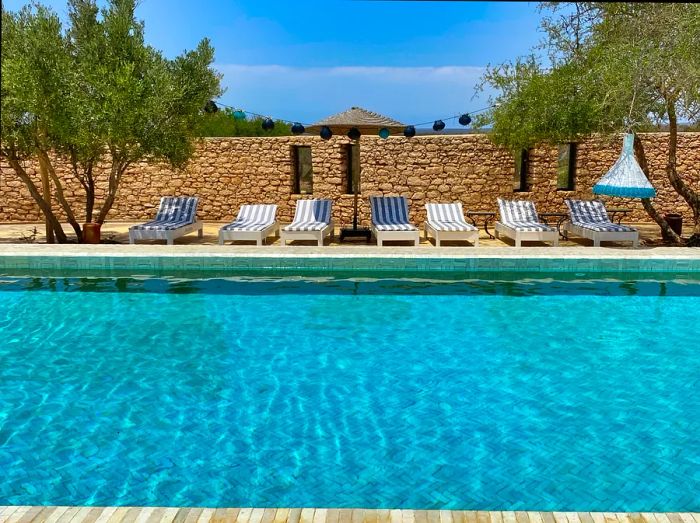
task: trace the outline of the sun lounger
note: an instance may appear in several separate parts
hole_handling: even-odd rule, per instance
[[[331,216],[332,201],[327,199],[308,199],[306,200],[298,200],[296,204],[295,214],[292,223],[282,228],[280,232],[280,238],[282,246],[286,246],[286,242],[292,240],[316,240],[321,247],[324,239],[327,235],[333,236],[333,224]]]
[[[477,228],[471,224],[467,223],[464,217],[462,203],[456,203],[443,204],[435,203],[429,203],[425,205],[427,212],[427,220],[425,224],[425,232],[426,238],[431,237],[435,238],[435,243],[438,248],[443,240],[465,240],[473,243],[475,247],[478,247],[479,237],[479,233]]]
[[[242,205],[239,211],[237,218],[232,222],[222,227],[219,232],[219,244],[223,245],[224,241],[255,240],[260,247],[269,235],[275,233],[278,227],[276,217],[277,205],[271,204],[258,204],[256,205]]]
[[[129,241],[131,245],[137,240],[166,240],[168,245],[172,245],[175,239],[197,230],[200,239],[203,235],[203,222],[196,219],[198,197],[176,197],[168,196],[161,198],[157,214],[154,220],[138,225],[133,226],[129,228]]]
[[[615,223],[610,220],[604,204],[601,200],[583,200],[565,199],[569,212],[569,220],[564,225],[565,231],[578,236],[592,240],[595,246],[600,246],[601,241],[631,241],[634,248],[638,248],[639,233],[635,228]]]
[[[408,206],[406,198],[402,196],[370,196],[371,217],[372,223],[372,230],[377,240],[377,245],[382,246],[384,241],[400,241],[404,240],[413,241],[416,246],[419,244],[419,232],[417,228],[409,222],[408,215]]]
[[[540,222],[533,202],[525,200],[507,200],[498,198],[500,220],[495,223],[495,235],[497,239],[502,235],[514,239],[516,247],[520,247],[522,241],[535,241],[552,242],[553,246],[558,246],[558,230]]]

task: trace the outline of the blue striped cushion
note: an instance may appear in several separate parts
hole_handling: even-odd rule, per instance
[[[370,196],[370,202],[372,222],[375,228],[380,231],[412,231],[418,229],[408,221],[408,206],[406,198],[402,196]]]
[[[173,230],[190,224],[195,223],[198,203],[198,197],[162,197],[160,203],[158,211],[155,219],[148,222],[131,227],[132,229],[143,230]]]
[[[265,229],[274,224],[277,207],[277,205],[271,205],[264,204],[260,205],[242,205],[237,217],[234,221],[222,227],[223,231],[260,231]]]
[[[600,200],[584,200],[564,199],[569,211],[571,223],[577,226],[598,232],[637,232],[634,228],[612,222],[609,218],[604,203]]]
[[[332,204],[331,200],[325,199],[314,199],[310,200],[298,200],[296,206],[294,219],[291,224],[287,225],[284,229],[286,231],[310,231],[321,230],[330,225]]]
[[[471,224],[467,223],[464,217],[461,203],[442,204],[428,203],[426,206],[428,223],[435,229],[441,231],[474,231],[478,229]]]
[[[555,229],[540,222],[533,202],[526,200],[508,200],[497,198],[500,217],[500,222],[508,227],[519,231],[528,232],[534,232],[555,231]]]

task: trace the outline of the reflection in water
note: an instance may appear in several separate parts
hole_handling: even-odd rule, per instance
[[[460,278],[456,275],[440,275],[436,278],[395,276],[382,278],[362,277],[355,275],[344,277],[323,277],[303,276],[271,277],[239,276],[201,279],[178,277],[14,277],[3,282],[0,290],[9,291],[111,292],[128,293],[210,294],[251,295],[283,294],[392,295],[414,294],[433,295],[498,295],[520,297],[544,295],[655,296],[700,296],[700,277],[681,279],[665,279],[659,275],[634,278],[628,274],[615,278],[609,277],[583,278],[571,274],[533,278],[524,278],[522,274],[501,274],[497,278]]]

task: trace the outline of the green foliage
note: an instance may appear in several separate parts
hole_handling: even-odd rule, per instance
[[[19,160],[37,156],[45,163],[50,163],[48,152],[57,152],[71,159],[74,174],[86,191],[86,220],[91,222],[95,193],[94,165],[103,160],[111,163],[107,195],[97,218],[98,223],[104,220],[113,203],[121,177],[129,166],[139,160],[165,161],[174,166],[182,166],[192,154],[199,129],[207,115],[203,110],[205,102],[221,95],[220,75],[211,68],[215,54],[208,40],[203,39],[195,49],[184,53],[173,60],[166,59],[161,52],[145,44],[143,23],[135,19],[135,0],[110,0],[104,9],[99,9],[95,0],[68,0],[69,27],[64,31],[56,14],[41,5],[34,4],[14,13],[2,9],[2,118],[0,154],[20,167]],[[79,238],[80,231],[68,203],[62,196],[62,184],[53,167],[49,165],[56,194]],[[30,187],[30,191],[46,215],[47,206]],[[32,183],[24,171],[18,174],[28,185]]]
[[[266,131],[262,129],[262,124],[263,118],[259,117],[249,118],[238,120],[233,117],[234,110],[229,108],[224,109],[213,113],[207,113],[202,120],[199,130],[199,135],[205,137],[235,137],[258,136],[287,136],[291,135],[291,127],[288,123],[279,120],[275,121],[275,127],[270,131]]]
[[[648,130],[668,121],[668,101],[675,107],[679,116],[693,126],[700,118],[700,5],[686,4],[577,2],[573,4],[553,2],[542,5],[550,14],[542,24],[547,37],[542,49],[545,59],[534,55],[488,69],[481,84],[495,87],[499,94],[492,101],[498,105],[478,122],[482,125],[492,123],[494,140],[515,150],[541,142],[553,143],[574,140],[594,132],[608,134],[623,131]]]

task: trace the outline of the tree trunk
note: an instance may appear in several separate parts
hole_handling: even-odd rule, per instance
[[[39,161],[42,186],[42,196],[51,210],[51,193],[50,180],[47,166],[40,156]],[[49,245],[55,243],[54,229],[47,217],[45,217],[45,225],[46,241]]]
[[[129,163],[127,162],[120,162],[116,160],[113,160],[109,179],[107,196],[100,210],[96,223],[103,223],[115,200],[120,180],[123,174],[128,167]]]
[[[15,157],[8,157],[8,162],[20,179],[24,182],[32,196],[44,214],[54,231],[57,239],[59,243],[67,243],[67,238],[58,220],[47,201],[42,197],[33,181],[23,168],[19,160]]]
[[[682,239],[673,231],[668,223],[658,211],[654,207],[650,199],[644,198],[641,203],[648,215],[660,226],[662,234],[662,239],[667,242],[677,243],[681,243]],[[635,156],[642,170],[649,180],[648,162],[647,162],[643,145],[639,136],[635,133],[634,144],[634,148]]]
[[[68,221],[74,230],[79,244],[82,240],[82,231],[80,225],[77,221],[71,207],[67,201],[63,192],[62,184],[55,171],[45,151],[38,151],[39,158],[43,158],[46,163],[48,170],[55,187],[57,199],[61,205],[66,215]]]

